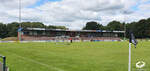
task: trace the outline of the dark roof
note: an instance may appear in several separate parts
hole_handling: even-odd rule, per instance
[[[110,32],[121,33],[125,33],[125,31],[112,31],[100,30],[69,30],[57,29],[51,29],[39,28],[27,28],[22,30],[29,30],[42,31],[46,31],[44,30],[49,31],[65,31],[68,32],[66,31],[70,32],[68,31],[73,32]]]

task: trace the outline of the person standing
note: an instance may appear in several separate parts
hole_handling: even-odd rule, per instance
[[[71,37],[70,39],[70,43],[74,42],[73,41]]]

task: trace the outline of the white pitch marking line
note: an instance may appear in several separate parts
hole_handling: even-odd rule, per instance
[[[50,67],[58,71],[63,71],[65,70],[55,67],[53,67],[47,64],[42,63],[38,61],[36,61],[32,59],[26,58],[13,53],[12,54],[14,55],[25,60],[27,60],[34,63],[44,66],[49,68]]]

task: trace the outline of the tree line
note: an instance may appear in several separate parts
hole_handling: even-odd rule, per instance
[[[103,30],[114,31],[112,30],[119,31],[126,31],[126,32],[125,34],[128,39],[129,35],[129,31],[132,31],[134,34],[136,38],[150,38],[150,18],[146,19],[142,19],[137,22],[126,23],[122,23],[118,21],[114,21],[110,22],[105,26],[103,26],[103,25],[99,23],[94,21],[88,22],[87,23],[85,27],[84,26],[83,30]]]
[[[47,25],[49,26],[42,24],[44,23],[38,22],[22,22],[21,24],[17,22],[11,22],[13,23],[3,24],[5,23],[0,23],[0,38],[12,37],[16,37],[17,36],[17,32],[19,31],[17,31],[20,25],[21,25],[22,28],[40,28],[53,29],[68,29],[64,26],[59,26]]]
[[[109,22],[106,26],[103,26],[103,25],[99,23],[94,21],[88,22],[87,22],[85,27],[83,27],[83,30],[103,30],[114,31],[112,30],[119,31],[126,31],[126,34],[125,34],[128,39],[129,35],[129,31],[132,31],[138,39],[139,38],[150,38],[150,18],[146,19],[142,19],[136,22],[126,23],[122,23],[118,21],[113,21]],[[17,31],[20,25],[20,23],[14,22],[6,24],[3,23],[0,23],[0,38],[11,37],[16,37],[17,35]],[[22,28],[40,28],[55,29],[68,29],[64,26],[57,26],[47,25],[49,26],[42,24],[44,23],[38,22],[22,22],[21,24]]]

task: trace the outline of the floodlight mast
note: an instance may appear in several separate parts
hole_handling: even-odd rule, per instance
[[[126,25],[124,21],[124,42],[126,38]]]
[[[21,5],[21,0],[19,0],[19,24],[20,22],[21,23]],[[20,23],[20,26],[21,28],[21,26],[22,25]]]
[[[22,32],[21,27],[22,29],[21,20],[21,0],[19,0],[19,23],[18,36],[18,40],[21,41],[21,36]]]
[[[124,21],[123,22],[124,26],[123,24],[124,28],[124,42],[126,38],[126,24],[125,19],[125,15],[123,15],[123,19]]]

